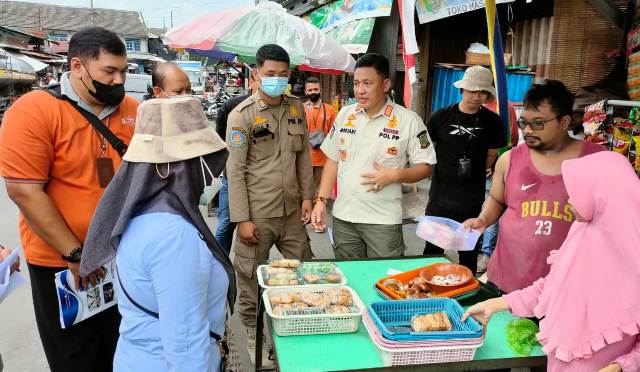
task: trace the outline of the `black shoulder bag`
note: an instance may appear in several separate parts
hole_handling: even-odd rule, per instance
[[[124,155],[127,149],[127,144],[113,133],[97,116],[81,107],[74,101],[65,95],[61,94],[60,89],[60,85],[58,85],[45,90],[48,93],[57,99],[68,102],[81,114],[85,117],[96,131],[106,139],[121,157]]]

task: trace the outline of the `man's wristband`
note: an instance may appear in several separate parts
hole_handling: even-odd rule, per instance
[[[325,207],[328,203],[328,199],[326,197],[318,196],[314,199],[314,204],[315,204],[320,201],[321,203],[322,201],[325,205]]]
[[[71,250],[68,256],[62,255],[62,259],[70,263],[78,263],[81,261],[82,249],[82,248],[83,247],[79,246]]]

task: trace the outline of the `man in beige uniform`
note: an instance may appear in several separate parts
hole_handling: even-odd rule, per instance
[[[388,78],[389,66],[386,57],[375,54],[367,54],[358,60],[354,75],[354,92],[359,103],[345,107],[339,112],[332,130],[321,146],[328,159],[324,169],[318,198],[314,209],[312,225],[320,227],[324,226],[326,200],[336,179],[338,183],[338,196],[333,209],[333,226],[336,258],[383,257],[403,255],[405,249],[402,232],[402,200],[401,183],[414,183],[429,176],[436,161],[435,153],[425,126],[417,114],[391,101],[386,95],[391,83]]]
[[[308,259],[312,256],[308,237],[304,224],[309,223],[314,193],[314,185],[308,140],[308,133],[303,103],[295,97],[283,95],[289,75],[289,57],[285,50],[276,45],[265,45],[259,49],[256,56],[257,66],[253,73],[259,90],[253,95],[238,105],[228,117],[227,142],[230,153],[227,164],[231,221],[238,224],[234,263],[238,276],[239,297],[238,306],[241,319],[248,332],[248,349],[252,361],[255,342],[257,281],[256,274],[257,263],[268,259],[270,249],[274,244],[286,258]]]

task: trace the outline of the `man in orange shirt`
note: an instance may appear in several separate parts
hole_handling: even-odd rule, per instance
[[[334,123],[336,115],[332,106],[322,102],[320,81],[316,77],[311,77],[306,80],[305,87],[305,93],[309,100],[305,105],[305,112],[308,125],[309,135],[309,141],[311,149],[311,156],[315,186],[315,193],[317,195],[323,168],[326,161],[326,155],[320,150],[320,146],[332,127]],[[315,229],[316,232],[324,232],[324,229]]]
[[[80,260],[83,242],[99,199],[121,161],[122,148],[113,137],[109,140],[98,132],[87,118],[92,118],[97,128],[99,121],[123,142],[128,143],[133,134],[136,117],[137,102],[134,98],[125,96],[124,83],[127,66],[126,47],[115,33],[102,28],[90,27],[75,33],[69,42],[68,61],[70,71],[62,75],[60,89],[62,99],[42,90],[31,91],[18,99],[6,113],[0,131],[0,175],[4,178],[9,196],[21,211],[19,226],[21,240],[30,277],[36,322],[51,372],[90,371],[111,371],[113,358],[118,337],[119,315],[116,307],[112,307],[65,330],[61,329],[54,274],[68,268],[74,275],[76,288],[86,288],[104,273],[99,270],[84,278],[79,277]],[[85,116],[78,110],[85,110]]]

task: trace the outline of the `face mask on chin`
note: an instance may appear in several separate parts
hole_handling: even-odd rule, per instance
[[[105,84],[93,79],[88,70],[83,63],[83,66],[87,73],[96,91],[92,91],[85,83],[81,76],[80,79],[90,95],[98,101],[108,106],[116,106],[120,104],[124,98],[125,94],[124,84]]]

